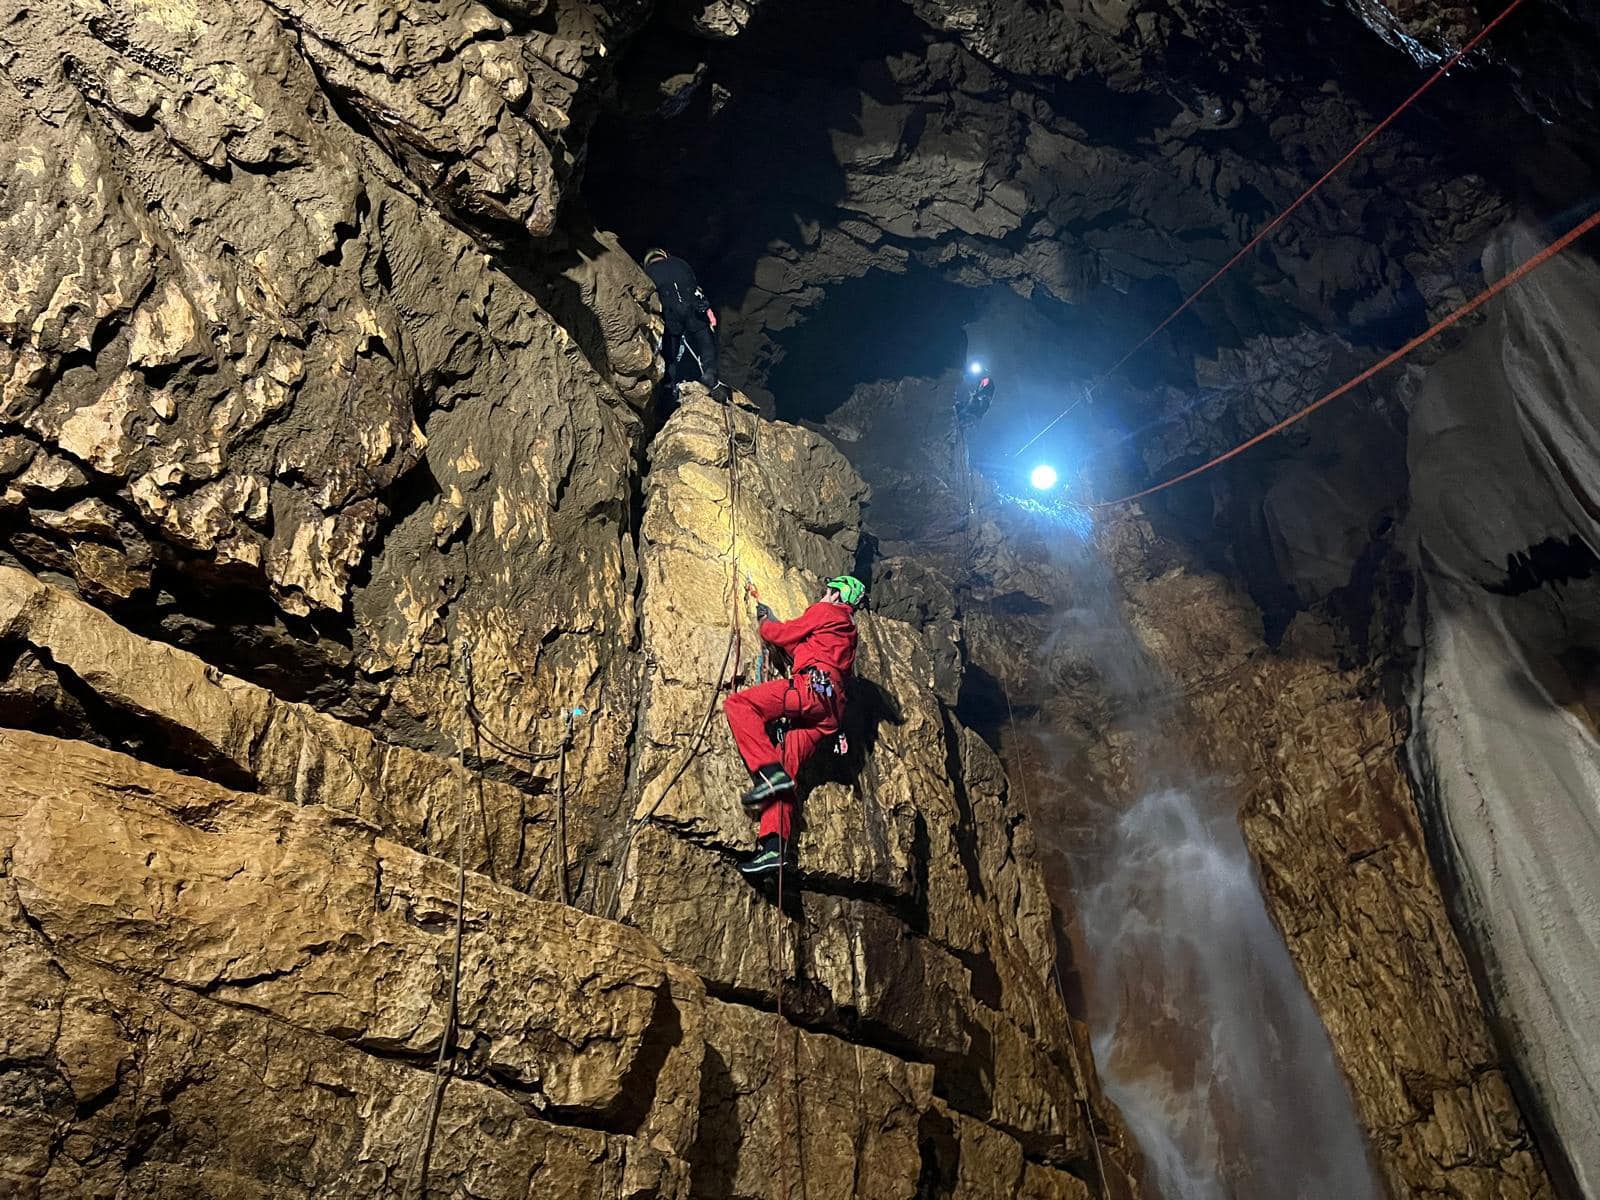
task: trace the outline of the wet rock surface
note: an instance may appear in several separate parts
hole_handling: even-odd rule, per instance
[[[1600,603],[1593,483],[1594,391],[1600,364],[1569,324],[1592,303],[1598,274],[1593,262],[1564,262],[1510,296],[1461,350],[1428,374],[1414,410],[1410,463],[1415,501],[1409,533],[1419,573],[1414,632],[1418,651],[1407,692],[1416,729],[1408,753],[1448,876],[1457,887],[1457,912],[1540,1118],[1565,1149],[1581,1192],[1600,1185],[1600,1151],[1585,1133],[1600,1116],[1600,1063],[1591,1039],[1574,1035],[1595,1017],[1594,932],[1600,925],[1600,896],[1591,866],[1596,849],[1594,779],[1599,711],[1594,646]],[[1518,230],[1506,238],[1488,269],[1526,250],[1530,234]]]
[[[927,630],[950,629],[965,670],[961,710],[987,725],[1039,809],[1043,862],[1060,910],[1072,913],[1076,877],[1104,811],[1121,812],[1138,799],[1141,759],[1182,757],[1197,786],[1220,791],[1234,805],[1269,908],[1326,1029],[1389,1195],[1554,1196],[1541,1149],[1513,1089],[1522,1067],[1495,1039],[1452,913],[1451,896],[1428,853],[1427,811],[1405,770],[1410,724],[1378,666],[1340,665],[1336,646],[1348,640],[1322,617],[1305,614],[1274,647],[1265,641],[1260,611],[1221,576],[1206,571],[1136,514],[1077,521],[1023,511],[979,480],[977,512],[952,523],[952,505],[932,510],[924,541],[901,542],[901,552],[918,554],[920,571],[892,576],[895,605]],[[1181,1074],[1188,1068],[1179,1010],[1170,1022],[1119,1030],[1117,1054]],[[873,472],[874,502],[895,505],[933,485],[882,468]],[[1113,609],[1122,613],[1134,645],[1119,651],[1105,622]],[[1091,980],[1097,966],[1075,936],[1072,976]],[[935,603],[940,573],[961,580],[947,608]],[[1156,674],[1125,661],[1126,677],[1109,677],[1128,653],[1147,657]],[[1087,538],[1095,545],[1065,552],[1050,543]]]
[[[1181,690],[1181,733],[1191,744],[1199,769],[1220,775],[1240,802],[1239,819],[1270,908],[1325,1024],[1389,1188],[1396,1195],[1432,1193],[1468,1197],[1553,1195],[1535,1145],[1518,1108],[1428,855],[1416,800],[1403,769],[1406,724],[1383,700],[1378,679],[1358,671],[1332,669],[1315,655],[1319,633],[1308,618],[1274,654],[1260,640],[1259,617],[1218,579],[1188,572],[1166,557],[1134,519],[1113,526],[1108,554],[1127,595],[1131,623],[1150,653]],[[1116,770],[1116,751],[1102,769]]]

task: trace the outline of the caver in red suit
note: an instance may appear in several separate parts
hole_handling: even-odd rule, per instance
[[[758,608],[763,641],[790,655],[792,674],[731,694],[724,703],[725,714],[742,759],[755,777],[755,785],[743,796],[746,809],[760,814],[758,855],[741,868],[754,875],[774,868],[791,835],[796,805],[795,776],[820,745],[838,734],[857,643],[853,606],[840,591],[852,595],[859,604],[865,589],[854,577],[842,576],[830,581],[826,595],[793,621],[778,622],[764,605]],[[788,726],[780,749],[768,734],[768,726],[781,719]],[[771,852],[774,861],[760,869],[751,870]]]

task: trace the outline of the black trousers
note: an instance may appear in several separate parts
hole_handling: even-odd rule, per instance
[[[664,351],[666,358],[667,379],[669,383],[698,382],[709,388],[715,387],[720,380],[717,345],[715,333],[704,319],[690,318],[675,332],[669,329],[664,339]]]

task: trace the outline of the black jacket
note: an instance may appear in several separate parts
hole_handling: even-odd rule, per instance
[[[665,324],[669,333],[681,332],[692,319],[705,321],[709,306],[692,270],[684,260],[672,256],[647,264],[644,269],[655,285],[661,302]]]

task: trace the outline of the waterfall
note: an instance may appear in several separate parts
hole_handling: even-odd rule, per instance
[[[1383,1195],[1325,1029],[1269,913],[1230,797],[1221,785],[1199,775],[1174,746],[1178,698],[1122,617],[1120,586],[1097,554],[1083,544],[1058,550],[1069,555],[1076,599],[1046,650],[1051,670],[1090,668],[1116,708],[1118,728],[1132,732],[1131,799],[1076,808],[1074,843],[1066,848],[1087,957],[1087,998],[1094,1057],[1107,1094],[1117,1103],[1148,1164],[1152,1184],[1163,1200],[1373,1200]]]
[[[1090,998],[1094,1056],[1109,1094],[1129,1121],[1165,1200],[1354,1200],[1378,1196],[1363,1140],[1325,1031],[1265,906],[1237,821],[1212,791],[1204,787],[1154,789],[1113,820],[1095,879],[1080,882],[1080,915],[1095,969]]]

